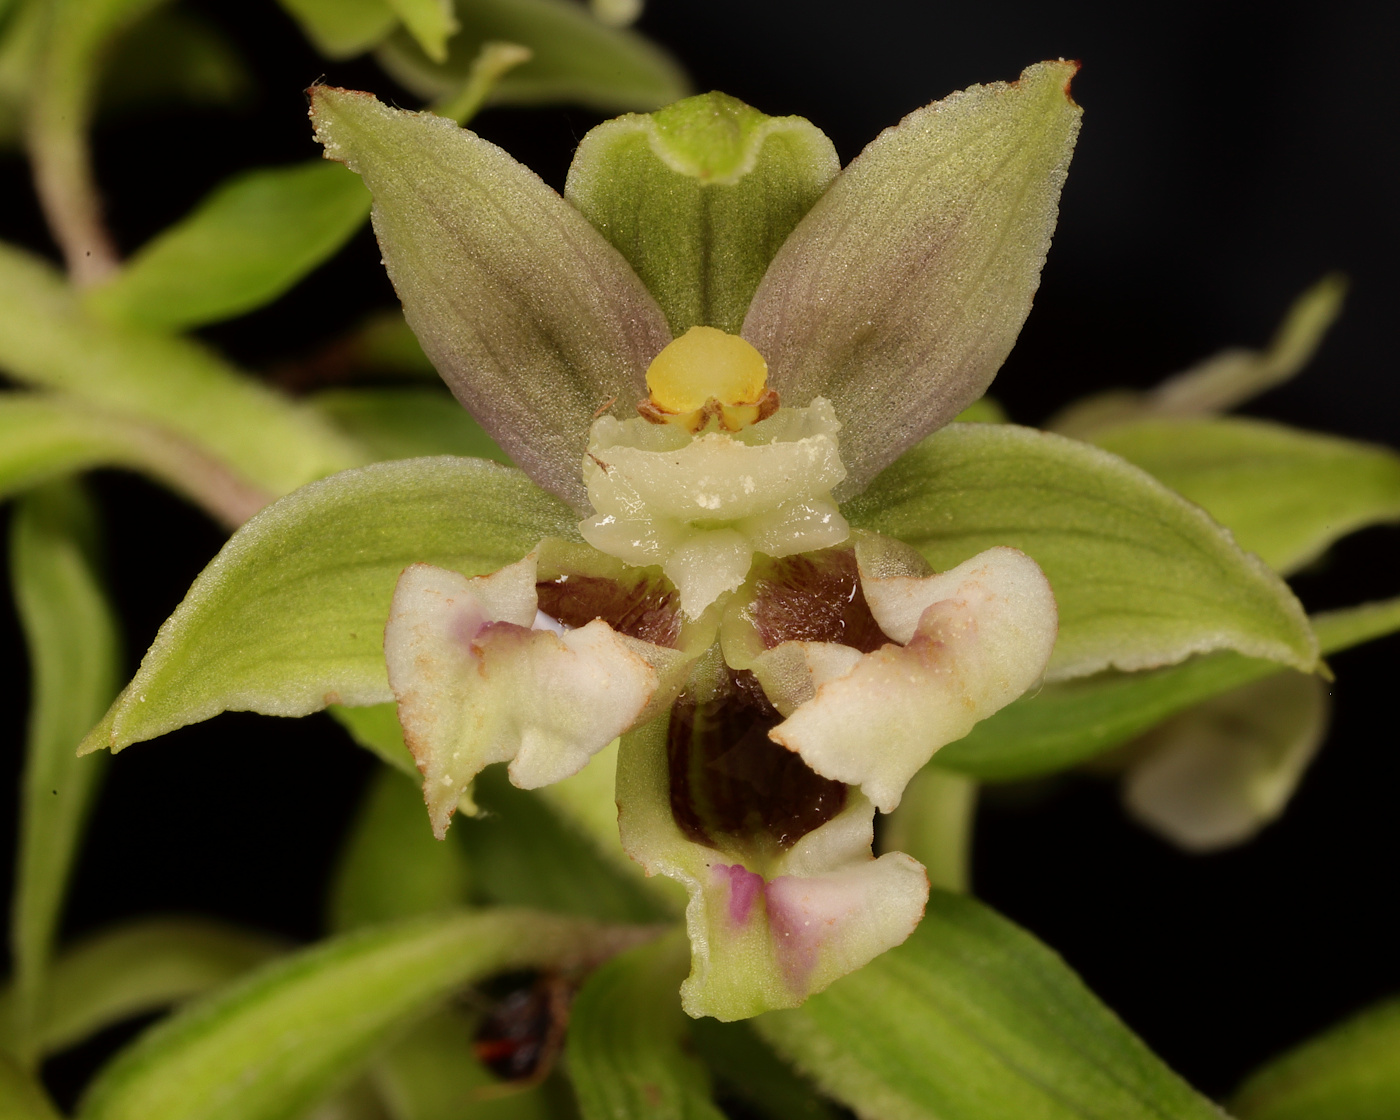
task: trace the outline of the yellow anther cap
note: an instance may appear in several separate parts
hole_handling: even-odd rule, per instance
[[[742,338],[711,327],[695,326],[666,346],[651,363],[645,376],[651,403],[665,412],[684,415],[700,410],[711,400],[730,406],[757,404],[766,394],[767,363],[757,350]]]

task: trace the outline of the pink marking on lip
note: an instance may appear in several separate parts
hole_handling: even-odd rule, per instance
[[[764,889],[764,881],[762,876],[736,864],[737,865],[715,865],[712,869],[722,880],[727,878],[729,891],[728,906],[728,913],[731,923],[735,925],[742,925],[747,923],[755,901]]]

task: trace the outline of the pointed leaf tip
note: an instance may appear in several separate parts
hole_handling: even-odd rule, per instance
[[[440,116],[393,109],[367,94],[322,85],[311,90],[311,117],[328,156],[345,162],[364,178],[374,197],[373,221],[386,265],[415,334],[455,395],[502,447],[540,485],[583,509],[587,502],[580,472],[592,419],[610,407],[625,413],[646,395],[643,372],[671,337],[661,310],[620,254],[556,193],[504,151]]]
[[[839,176],[779,250],[755,295],[742,331],[769,361],[771,384],[788,404],[802,404],[819,395],[831,400],[844,424],[842,456],[851,473],[837,496],[850,497],[902,452],[981,395],[1014,344],[1038,284],[1081,114],[1065,92],[1078,64],[1059,61],[1029,66],[1016,82],[974,86],[914,112],[875,139]]]

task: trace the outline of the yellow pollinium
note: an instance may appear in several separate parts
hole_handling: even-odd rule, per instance
[[[645,376],[650,398],[638,405],[639,412],[651,422],[675,424],[695,433],[715,423],[730,432],[768,417],[777,407],[777,395],[766,387],[767,365],[761,354],[742,338],[711,327],[695,326],[666,346],[651,363]]]

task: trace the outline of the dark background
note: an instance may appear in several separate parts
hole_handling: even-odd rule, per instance
[[[1397,93],[1391,62],[1400,12],[1394,3],[940,4],[870,0],[857,5],[797,0],[652,0],[641,27],[680,56],[702,88],[721,88],[770,113],[806,115],[831,135],[844,161],[908,110],[973,82],[1013,78],[1029,62],[1063,55],[1085,62],[1073,89],[1086,117],[1042,287],[1019,344],[993,388],[1016,420],[1035,424],[1068,399],[1105,386],[1145,386],[1225,345],[1263,343],[1293,296],[1325,271],[1341,268],[1354,280],[1346,312],[1309,371],[1250,406],[1251,413],[1400,446],[1400,391],[1395,374]],[[1125,821],[1111,784],[1081,776],[987,794],[978,822],[974,881],[979,895],[1047,941],[1165,1059],[1203,1090],[1221,1096],[1259,1061],[1374,999],[1400,992],[1400,927],[1392,907],[1400,842],[1394,687],[1398,639],[1334,657],[1336,717],[1330,739],[1283,820],[1243,849],[1206,857],[1183,856]],[[309,939],[319,931],[322,885],[370,764],[324,716],[298,722],[232,714],[133,748],[116,759],[77,876],[68,932],[151,911],[198,910]],[[415,105],[369,62],[325,63],[269,1],[189,3],[227,31],[259,78],[257,98],[236,112],[151,114],[102,128],[96,155],[116,237],[127,251],[186,210],[230,171],[314,156],[301,90],[318,76]],[[211,524],[167,494],[126,475],[99,475],[96,485],[108,517],[112,582],[129,635],[131,665],[223,538]],[[277,306],[207,332],[210,338],[254,369],[274,366],[393,300],[368,233]],[[1400,533],[1385,527],[1354,536],[1296,585],[1310,610],[1400,593]],[[490,110],[474,126],[560,186],[575,142],[600,118],[587,112]],[[18,159],[0,161],[0,236],[52,253]],[[0,680],[0,738],[13,784],[27,685],[19,671]],[[12,607],[0,606],[2,648],[18,648]],[[95,1050],[55,1071],[77,1078]]]

